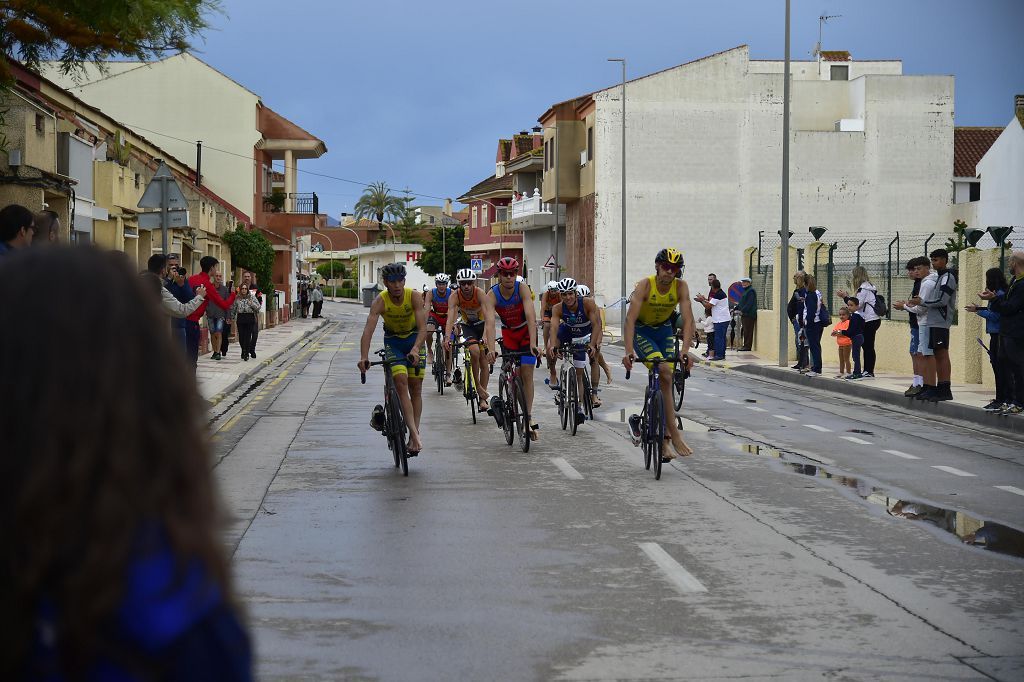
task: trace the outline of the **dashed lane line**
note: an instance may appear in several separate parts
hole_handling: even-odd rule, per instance
[[[821,432],[831,432],[831,429],[826,428],[818,425],[808,424],[804,424],[805,427],[814,430]]]
[[[559,457],[555,458],[550,458],[550,460],[566,477],[572,480],[582,480],[583,476],[563,458]]]
[[[723,403],[724,402],[736,405],[741,405],[744,404],[740,401],[732,399],[723,399]]]
[[[961,477],[975,477],[975,474],[970,473],[953,467],[945,466],[933,466],[932,468]]]
[[[1018,488],[1014,486],[994,486],[995,488],[1018,495],[1024,496],[1024,489]]]
[[[847,441],[857,444],[862,445],[871,445],[872,443],[868,441],[856,437],[848,436],[841,436],[840,438]]]
[[[774,417],[781,420],[793,422],[794,421],[798,421],[794,418],[790,417],[786,415],[783,415],[775,414]]]
[[[667,553],[659,544],[652,542],[638,543],[641,549],[665,574],[671,584],[683,594],[707,592],[707,588],[702,584],[680,564]]]
[[[911,460],[917,460],[921,458],[898,450],[883,450],[883,452],[893,455],[900,458]]]
[[[759,412],[764,412],[768,411],[763,408],[756,406],[746,406],[746,409]]]

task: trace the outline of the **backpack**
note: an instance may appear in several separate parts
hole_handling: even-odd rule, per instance
[[[875,301],[872,307],[875,313],[880,317],[887,317],[889,314],[889,306],[883,295],[876,292],[875,295]]]

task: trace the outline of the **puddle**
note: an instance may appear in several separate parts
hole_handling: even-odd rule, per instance
[[[212,425],[230,411],[233,407],[237,405],[242,401],[250,394],[261,386],[265,380],[264,378],[257,379],[251,384],[229,404],[224,407],[218,414],[214,416],[208,421],[208,425]]]
[[[850,490],[866,503],[883,507],[890,516],[929,524],[958,538],[961,542],[1010,556],[1024,558],[1024,531],[975,517],[959,511],[947,509],[910,499],[902,499],[891,496],[889,491],[856,477],[832,471],[827,467],[796,455],[758,444],[742,443],[738,446],[742,452],[777,459],[792,473],[826,480]]]

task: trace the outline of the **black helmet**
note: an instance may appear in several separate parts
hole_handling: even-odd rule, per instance
[[[381,271],[381,275],[385,280],[392,279],[405,279],[407,274],[405,265],[401,263],[391,263],[382,267]]]

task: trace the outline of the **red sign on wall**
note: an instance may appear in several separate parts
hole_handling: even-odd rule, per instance
[[[406,252],[406,262],[411,262],[409,261],[415,262],[419,260],[422,252]]]

